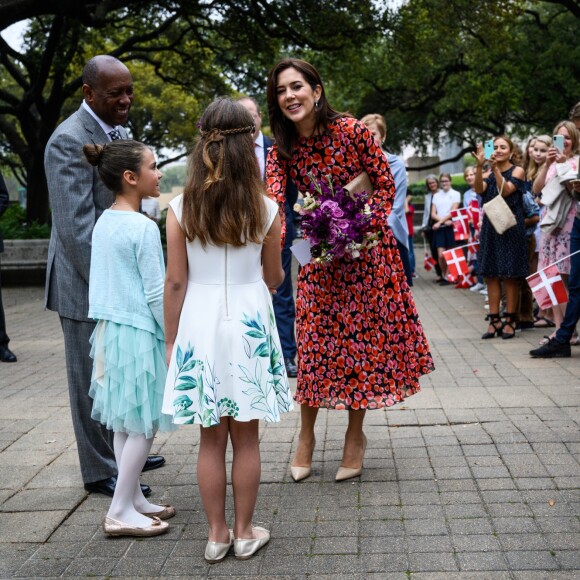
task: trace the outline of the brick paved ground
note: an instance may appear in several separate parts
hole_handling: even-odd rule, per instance
[[[467,579],[546,579],[577,578],[580,571],[580,429],[580,347],[573,348],[573,358],[553,361],[532,360],[526,353],[544,334],[539,330],[520,333],[514,340],[479,340],[485,328],[482,296],[432,284],[428,274],[423,274],[414,291],[438,370],[422,380],[423,392],[396,409],[367,413],[366,431],[369,441],[362,478],[340,484],[333,481],[340,459],[346,412],[320,412],[312,478],[293,484],[288,467],[297,436],[298,412],[285,416],[280,424],[262,426],[263,481],[255,520],[272,529],[272,542],[253,559],[241,563],[230,556],[222,563],[210,567],[203,559],[206,527],[197,490],[195,473],[198,432],[193,426],[156,439],[154,450],[165,455],[167,466],[144,477],[159,501],[170,502],[179,510],[168,535],[144,540],[105,537],[98,526],[110,500],[83,492],[68,407],[62,338],[56,314],[42,310],[42,288],[33,287],[3,289],[11,344],[20,361],[14,365],[0,364],[0,578],[90,577],[293,578]]]

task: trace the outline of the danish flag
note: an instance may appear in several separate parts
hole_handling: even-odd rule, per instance
[[[479,242],[474,242],[467,245],[468,253],[468,261],[474,260],[477,258],[477,254],[479,250]]]
[[[437,262],[434,258],[427,254],[425,254],[424,263],[424,268],[426,271],[430,271],[434,268],[437,263]]]
[[[468,266],[462,249],[455,248],[450,250],[443,252],[443,256],[447,264],[449,271],[449,273],[452,277],[457,278],[461,275],[467,274],[468,270]]]
[[[477,282],[477,278],[473,275],[469,273],[465,274],[466,275],[461,274],[458,281],[456,283],[456,288],[469,288]]]
[[[554,264],[545,268],[526,278],[540,308],[546,309],[558,304],[562,304],[568,302],[568,293],[556,265]]]
[[[467,208],[459,208],[451,211],[451,216],[453,224],[454,234],[456,241],[469,239],[469,212]]]
[[[480,227],[481,209],[477,200],[471,200],[469,204],[469,212],[472,223],[476,231],[479,231]]]

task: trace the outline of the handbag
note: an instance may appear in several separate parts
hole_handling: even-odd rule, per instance
[[[363,170],[358,176],[353,179],[346,185],[344,187],[350,194],[366,192],[369,196],[372,195],[374,188],[369,177],[367,173]]]
[[[484,214],[486,215],[496,232],[501,235],[506,231],[517,224],[515,217],[502,195],[503,187],[505,180],[503,178],[499,195],[483,205]]]

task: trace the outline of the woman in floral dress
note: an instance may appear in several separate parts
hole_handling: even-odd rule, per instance
[[[572,121],[562,121],[554,127],[553,135],[562,135],[564,139],[564,148],[561,152],[554,146],[549,147],[546,160],[537,173],[533,185],[533,192],[539,196],[539,203],[541,204],[541,191],[550,181],[556,177],[558,164],[567,163],[570,169],[578,172],[580,141],[580,135]],[[563,225],[550,233],[540,232],[539,255],[538,271],[557,261],[557,267],[563,281],[567,285],[570,272],[570,261],[567,257],[570,253],[571,238],[572,230],[577,211],[577,204],[572,202]],[[549,338],[553,338],[565,316],[566,304],[559,304],[552,307],[553,318],[556,328],[550,337],[546,337],[540,344],[546,344]]]
[[[267,96],[271,127],[276,140],[267,162],[266,172],[268,193],[283,206],[287,174],[302,192],[310,190],[311,180],[331,176],[334,182],[344,186],[366,170],[373,187],[370,202],[376,225],[383,233],[380,243],[357,258],[345,257],[326,264],[310,263],[301,268],[298,279],[296,311],[298,354],[298,371],[296,400],[301,406],[301,426],[298,447],[290,469],[296,481],[310,476],[313,450],[315,446],[314,427],[319,408],[349,410],[349,419],[341,465],[335,479],[341,480],[360,475],[366,443],[363,431],[363,422],[366,410],[390,407],[419,391],[419,377],[432,371],[434,366],[402,265],[395,239],[386,223],[396,191],[386,157],[365,125],[350,116],[336,112],[326,100],[323,84],[317,72],[309,63],[295,59],[286,59],[277,64],[268,75]]]

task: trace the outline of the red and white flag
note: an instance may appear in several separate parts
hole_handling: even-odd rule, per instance
[[[469,288],[474,285],[477,281],[477,277],[469,273],[460,275],[459,279],[456,283],[456,288]]]
[[[474,242],[467,245],[468,253],[467,257],[468,261],[471,261],[477,259],[477,254],[479,250],[479,242]]]
[[[459,208],[451,211],[451,216],[453,224],[454,234],[456,241],[469,239],[469,212],[467,208]]]
[[[424,264],[424,268],[426,271],[430,271],[434,268],[437,263],[437,261],[431,256],[427,254],[425,254]]]
[[[553,264],[527,277],[526,279],[535,297],[539,307],[542,309],[546,309],[558,304],[562,304],[568,302],[568,293],[556,265]]]
[[[468,266],[462,249],[455,248],[450,250],[443,252],[443,256],[447,264],[449,271],[449,273],[452,277],[457,278],[462,274],[467,274],[468,270]]]
[[[480,228],[481,212],[481,208],[477,200],[471,200],[469,204],[469,212],[472,224],[477,232]]]

